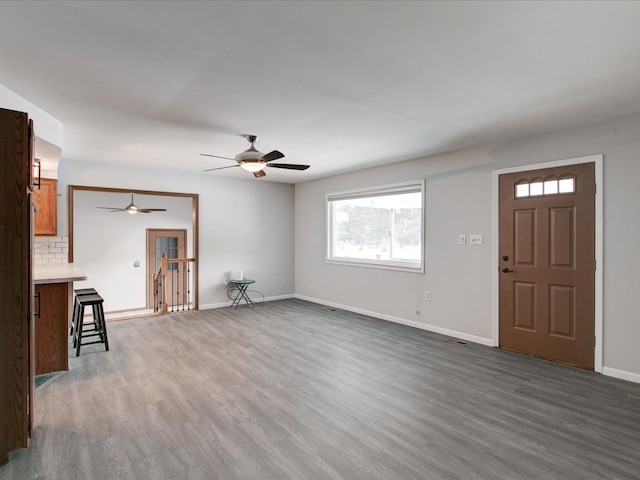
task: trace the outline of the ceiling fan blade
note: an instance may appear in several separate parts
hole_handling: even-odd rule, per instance
[[[203,170],[203,172],[213,171],[218,170],[237,167],[241,166],[237,164],[235,164],[237,165],[232,165],[228,166],[215,168]]]
[[[307,165],[289,164],[280,163],[276,163],[276,164],[271,163],[266,165],[269,167],[296,170],[305,170],[309,168],[311,166]]]
[[[111,211],[112,212],[124,211],[126,210],[122,208],[110,207],[97,207],[95,208],[102,209],[106,209]]]
[[[235,161],[235,159],[233,158],[226,157],[214,155],[208,154],[199,154],[202,156],[206,156],[210,157],[223,159]]]
[[[149,209],[139,209],[135,212],[140,213],[151,213],[155,210]]]
[[[264,155],[261,160],[262,160],[267,163],[277,159],[284,158],[284,154],[276,150],[274,150]]]
[[[255,178],[260,178],[266,176],[266,173],[262,170],[258,170],[260,171],[252,172]]]
[[[167,209],[161,208],[139,208],[138,211],[144,211],[145,213],[152,212],[160,212],[167,211]]]

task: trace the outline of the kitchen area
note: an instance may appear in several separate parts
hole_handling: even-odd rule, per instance
[[[88,280],[86,275],[76,264],[68,263],[69,255],[69,241],[67,236],[59,236],[58,225],[58,189],[57,170],[59,159],[54,156],[46,159],[34,158],[33,217],[32,279],[34,287],[35,362],[36,388],[41,384],[44,376],[50,377],[54,373],[69,370],[69,333],[71,313],[73,309],[73,282]]]
[[[72,263],[68,263],[69,253],[68,236],[58,236],[57,212],[58,208],[57,173],[57,161],[48,161],[46,169],[36,166],[36,174],[47,175],[35,179],[33,194],[33,230],[34,234],[33,251],[33,266],[35,334],[35,360],[36,388],[44,380],[40,376],[68,370],[69,323],[73,304],[73,282],[87,280],[85,273]]]

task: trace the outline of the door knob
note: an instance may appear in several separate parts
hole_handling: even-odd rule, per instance
[[[514,272],[514,270],[510,270],[509,268],[506,267],[502,268],[502,270],[503,273],[507,273]]]

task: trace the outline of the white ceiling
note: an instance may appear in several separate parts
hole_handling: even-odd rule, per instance
[[[269,169],[265,180],[295,183],[324,176],[537,133],[640,111],[640,2],[384,2],[292,2],[0,2],[0,83],[64,122],[63,158],[197,172],[231,163],[198,155],[202,152],[231,157],[248,146],[241,133],[259,134],[258,149],[265,153],[276,148],[287,155],[283,162],[311,164],[306,172]],[[201,174],[249,178],[251,174],[236,168]]]

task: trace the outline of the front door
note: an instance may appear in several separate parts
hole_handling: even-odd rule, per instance
[[[589,369],[594,368],[595,290],[595,167],[593,162],[546,169],[499,175],[499,345],[503,348]]]
[[[152,275],[158,272],[161,264],[161,258],[164,253],[168,259],[182,258],[186,258],[186,230],[173,230],[147,229],[147,308],[154,309],[154,287],[152,279]],[[168,291],[167,295],[173,295],[177,298],[170,298],[164,300],[168,303],[176,305],[180,303],[179,292],[175,291],[174,292]],[[178,271],[175,264],[169,266],[169,272],[164,272],[168,275],[177,275]]]

